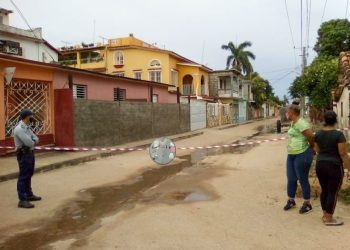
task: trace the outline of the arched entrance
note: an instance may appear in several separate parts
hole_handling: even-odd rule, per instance
[[[200,94],[203,95],[205,95],[205,79],[203,75],[201,77],[201,90]]]
[[[183,86],[183,95],[194,95],[193,90],[193,77],[190,75],[185,75],[183,78],[183,82],[182,80]]]

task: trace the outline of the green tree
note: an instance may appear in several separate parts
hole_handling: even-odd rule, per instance
[[[306,68],[302,76],[295,79],[295,80],[290,87],[289,91],[292,97],[309,96],[311,104],[317,108],[323,109],[329,106],[331,102],[331,90],[335,87],[337,83],[338,67],[338,59],[333,57],[319,57],[314,60],[310,66]]]
[[[303,78],[300,76],[299,75],[293,82],[289,88],[289,92],[292,97],[293,98],[294,98],[307,95],[306,86],[307,84],[302,81]]]
[[[350,22],[346,19],[334,19],[336,20],[331,20],[323,23],[318,31],[318,37],[316,45],[315,44],[314,49],[318,54],[320,56],[339,56],[340,52],[350,50]]]
[[[246,48],[252,46],[251,42],[247,41],[246,41],[237,46],[230,42],[226,45],[222,45],[222,47],[221,48],[225,50],[229,50],[231,54],[227,57],[226,69],[227,68],[228,70],[231,64],[232,68],[236,69],[241,72],[243,71],[244,74],[248,75],[253,72],[253,68],[251,64],[249,59],[251,59],[255,60],[255,56],[252,52],[245,50]]]
[[[261,107],[263,103],[267,100],[266,93],[265,89],[267,84],[266,85],[266,80],[262,78],[259,74],[255,72],[255,73],[252,74],[251,82],[252,80],[252,91],[254,98],[255,104],[256,102],[257,107]]]

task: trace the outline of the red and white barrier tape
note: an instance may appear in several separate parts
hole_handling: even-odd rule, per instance
[[[112,151],[110,152],[117,151],[125,152],[134,151],[142,151],[148,149],[146,148],[105,148],[107,147],[102,148],[92,147],[94,148],[81,147],[83,148],[77,147],[42,147],[38,146],[34,148],[37,150],[52,151],[107,151]],[[279,137],[279,138],[260,140],[251,141],[239,143],[228,144],[220,145],[208,146],[186,147],[177,147],[177,149],[182,150],[207,149],[218,148],[223,148],[234,147],[250,145],[256,144],[260,144],[266,142],[274,142],[278,141],[285,140],[288,138],[286,137]],[[5,149],[14,150],[15,148],[16,147],[6,146],[0,146],[0,149]]]

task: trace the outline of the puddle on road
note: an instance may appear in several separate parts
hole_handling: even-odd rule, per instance
[[[275,125],[269,124],[271,125],[261,125],[257,127],[256,126],[256,130],[261,134],[259,135],[266,134],[277,134],[277,129],[276,125]],[[282,134],[286,133],[289,128],[289,126],[290,125],[286,124],[281,127],[282,130],[280,134]]]
[[[210,200],[211,198],[210,196],[204,193],[196,192],[192,192],[194,193],[191,193],[184,198],[184,201],[189,202],[206,201]]]
[[[104,186],[81,190],[78,194],[79,197],[63,205],[63,209],[55,214],[52,219],[46,219],[35,223],[36,226],[40,225],[39,229],[32,231],[16,235],[0,243],[0,249],[52,249],[48,244],[62,240],[66,240],[74,238],[83,240],[88,235],[100,227],[100,219],[110,215],[114,215],[120,211],[134,208],[136,204],[149,204],[164,203],[172,205],[176,204],[206,201],[217,199],[218,195],[208,186],[204,183],[209,179],[224,175],[223,169],[217,168],[213,168],[199,161],[209,156],[219,155],[228,153],[239,154],[245,153],[257,144],[244,146],[221,148],[203,149],[195,151],[190,155],[180,157],[181,162],[148,170],[144,172],[140,175],[114,185]],[[33,224],[29,224],[28,228],[33,227]],[[234,143],[245,142],[245,140]]]

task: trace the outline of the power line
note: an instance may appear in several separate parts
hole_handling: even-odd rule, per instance
[[[274,73],[286,71],[295,70],[300,66],[296,67],[292,67],[280,69],[278,69],[270,71],[263,72],[259,72],[259,74],[265,74]]]
[[[305,1],[306,5],[306,43],[307,45],[308,30],[309,16],[309,6],[308,2],[310,1],[307,0]]]
[[[309,14],[308,31],[307,44],[307,48],[309,48],[310,31],[311,19],[311,14],[312,4],[312,0],[309,0]]]
[[[297,73],[294,71],[295,70],[291,71],[281,77],[276,79],[277,80],[270,80],[271,85],[272,84],[276,84],[277,83],[288,76],[293,73]]]
[[[13,1],[14,0],[10,0],[10,1],[20,15],[25,22],[27,26],[28,26],[30,30],[33,34],[35,38],[44,42],[45,41],[41,38],[38,38],[33,30],[29,24],[27,20],[21,11]],[[44,49],[47,53],[52,59],[54,62],[55,60],[51,54],[45,47],[44,45],[43,47]]]
[[[302,51],[303,43],[303,0],[301,0],[301,17],[300,15],[301,19],[301,49]]]
[[[301,47],[303,47],[303,0],[300,0],[301,4],[300,7],[301,5],[300,10],[300,16],[301,32]]]
[[[306,1],[307,9],[307,18],[306,31],[307,29],[306,36],[306,47],[307,51],[306,55],[308,58],[309,54],[308,52],[309,50],[310,31],[311,17],[311,14],[312,0],[308,0]]]
[[[292,31],[290,19],[289,15],[288,8],[286,0],[285,1],[285,5],[287,17],[288,21],[289,27],[290,32],[293,46],[293,50],[295,62],[295,66],[297,63],[297,62],[295,50],[295,44],[293,36],[293,32]]]
[[[323,8],[323,13],[321,21],[321,25],[323,22],[324,17],[327,4],[327,0],[325,0],[324,9]]]
[[[290,32],[293,46],[295,49],[295,45],[293,35],[290,21],[288,9],[286,0],[285,1],[285,5],[287,17],[288,21],[289,27]]]

